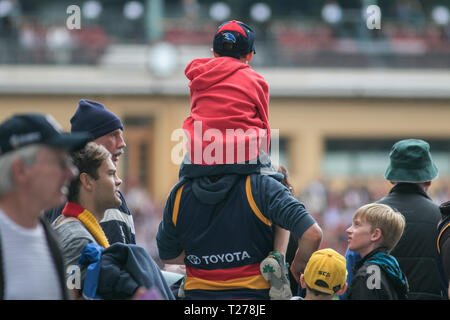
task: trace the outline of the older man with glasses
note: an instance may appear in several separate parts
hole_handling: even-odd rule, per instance
[[[54,119],[49,116],[38,114],[24,114],[13,116],[0,125],[0,299],[69,299],[65,284],[65,275],[63,259],[56,239],[51,228],[42,218],[43,211],[62,204],[66,201],[68,183],[77,175],[77,169],[71,163],[68,151],[80,149],[92,138],[86,133],[71,134],[62,132]]]

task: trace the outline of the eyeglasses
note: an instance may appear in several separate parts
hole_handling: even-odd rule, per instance
[[[78,168],[75,166],[71,157],[67,155],[63,155],[65,156],[59,157],[58,162],[59,165],[62,170],[70,170],[72,175],[74,176],[78,176],[79,172]]]
[[[49,154],[45,157],[40,160],[43,163],[47,164],[51,166],[56,166],[62,170],[63,171],[69,170],[72,176],[78,176],[79,172],[78,168],[74,165],[72,158],[65,152],[59,152],[61,153],[57,153]]]

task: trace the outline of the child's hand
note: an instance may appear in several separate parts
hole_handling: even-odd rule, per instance
[[[303,273],[306,266],[306,262],[299,262],[295,260],[294,260],[290,268],[290,272],[291,272],[296,282],[300,284],[300,277]]]

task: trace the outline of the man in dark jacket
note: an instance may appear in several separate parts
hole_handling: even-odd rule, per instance
[[[263,278],[260,269],[260,263],[273,248],[274,228],[275,223],[297,235],[299,249],[293,261],[291,271],[298,280],[311,254],[318,249],[322,238],[321,229],[310,215],[303,204],[292,197],[288,188],[271,176],[255,174],[247,175],[229,175],[189,179],[184,178],[173,188],[166,203],[164,215],[157,234],[157,242],[160,258],[167,264],[186,264],[187,276],[183,287],[186,299],[269,299],[270,283]]]
[[[436,256],[437,226],[441,217],[439,207],[433,203],[427,193],[433,179],[437,177],[438,170],[431,157],[429,144],[423,140],[415,139],[407,139],[396,142],[390,153],[390,164],[385,173],[385,178],[394,185],[388,195],[377,202],[388,205],[403,214],[406,220],[406,226],[402,237],[391,253],[398,261],[401,269],[406,275],[410,288],[408,299],[442,299],[441,286]],[[346,255],[348,263],[355,260],[356,254],[349,250]],[[351,269],[350,264],[347,269]]]

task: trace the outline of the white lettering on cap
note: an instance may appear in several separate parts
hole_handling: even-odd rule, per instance
[[[40,132],[31,132],[33,133],[29,133],[21,135],[12,135],[9,140],[10,145],[15,149],[23,145],[31,143],[38,141],[40,141],[42,136]]]

